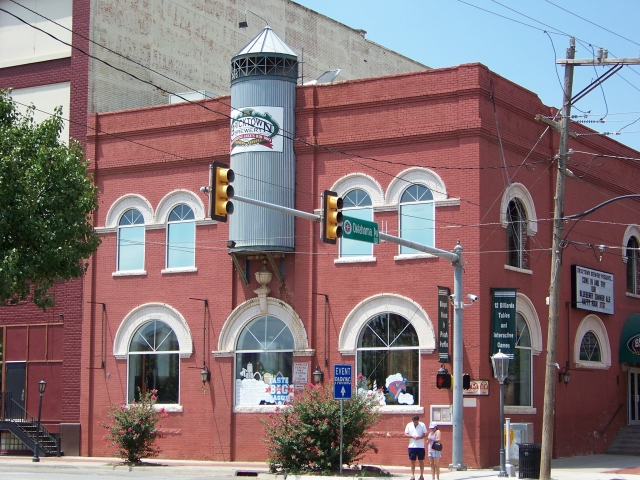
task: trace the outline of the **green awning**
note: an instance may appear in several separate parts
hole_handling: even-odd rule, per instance
[[[640,313],[636,313],[629,316],[625,322],[621,335],[619,351],[619,363],[640,363]]]

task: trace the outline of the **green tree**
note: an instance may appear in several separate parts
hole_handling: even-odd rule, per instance
[[[33,121],[33,107],[23,114],[18,111],[8,92],[0,90],[0,304],[13,304],[30,299],[42,309],[53,305],[55,300],[48,292],[55,282],[81,277],[88,267],[87,259],[95,252],[100,243],[100,238],[94,231],[90,215],[97,207],[97,194],[80,145],[73,141],[68,146],[57,139],[62,128],[61,108],[57,108],[54,115],[38,124]]]
[[[307,472],[331,473],[340,470],[340,402],[333,399],[331,388],[308,384],[302,392],[296,394],[294,401],[262,421],[266,430],[266,441],[269,455],[267,462],[272,472],[302,473]],[[377,452],[370,429],[378,419],[377,404],[373,397],[365,395],[355,395],[353,399],[344,401],[343,408],[343,451],[342,460],[344,465],[353,465],[369,451]]]

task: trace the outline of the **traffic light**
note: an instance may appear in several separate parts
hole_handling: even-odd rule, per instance
[[[335,244],[337,239],[338,238],[342,237],[342,228],[340,224],[342,223],[342,214],[340,211],[343,206],[343,202],[342,198],[338,197],[336,192],[325,190],[323,194],[323,205],[321,235],[321,239],[324,243]]]
[[[452,377],[445,368],[441,366],[437,373],[436,378],[436,385],[438,389],[452,389]]]
[[[234,197],[234,190],[231,184],[235,180],[235,175],[232,169],[227,165],[220,162],[214,162],[210,167],[210,177],[209,208],[211,219],[223,222],[227,222],[227,215],[233,214],[234,210],[233,203],[229,200]]]
[[[470,388],[471,384],[470,375],[468,374],[463,374],[463,390],[467,390]]]

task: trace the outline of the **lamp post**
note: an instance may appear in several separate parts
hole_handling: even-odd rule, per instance
[[[43,378],[38,384],[39,392],[39,405],[37,423],[36,439],[34,452],[34,456],[32,459],[33,462],[39,462],[40,460],[38,451],[39,449],[40,424],[41,420],[41,412],[43,395],[45,391],[46,387],[46,382]]]
[[[505,455],[504,422],[504,381],[508,375],[509,361],[509,357],[500,351],[491,357],[494,371],[494,377],[500,382],[500,433],[501,442],[500,455],[500,472],[498,477],[507,477],[505,461]]]

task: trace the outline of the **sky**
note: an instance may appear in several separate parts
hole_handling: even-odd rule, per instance
[[[365,30],[367,39],[433,68],[480,62],[496,73],[536,93],[546,105],[561,108],[565,66],[556,65],[556,59],[565,58],[570,36],[576,37],[576,59],[591,59],[600,47],[609,50],[609,58],[640,58],[640,0],[334,0],[295,0],[296,2],[353,28]],[[609,137],[640,151],[640,66],[626,66],[576,103],[571,115],[581,115],[587,126],[599,132],[622,132]],[[574,70],[573,94],[578,93],[611,67],[578,66]]]

